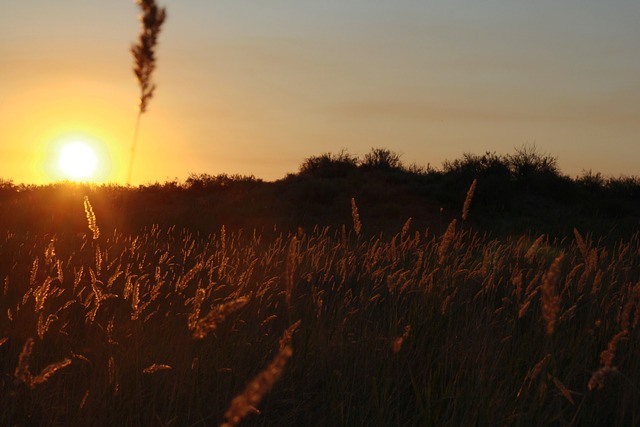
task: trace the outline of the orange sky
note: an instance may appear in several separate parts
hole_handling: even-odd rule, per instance
[[[343,149],[362,156],[372,147],[386,147],[403,154],[403,162],[436,165],[467,152],[513,152],[514,147],[535,143],[539,150],[558,156],[563,171],[574,176],[586,168],[612,175],[640,173],[640,56],[637,51],[640,34],[640,3],[634,0],[601,2],[588,0],[522,2],[454,0],[358,0],[340,1],[272,0],[268,2],[197,0],[167,0],[168,19],[158,46],[157,92],[142,120],[132,183],[142,183],[187,178],[190,173],[249,173],[271,181],[296,170],[305,157]],[[136,116],[137,86],[131,70],[132,62],[128,49],[138,33],[137,7],[131,1],[35,0],[28,2],[4,2],[0,8],[0,178],[37,184],[62,178],[55,165],[55,148],[68,139],[85,139],[99,148],[103,166],[97,179],[124,183]]]

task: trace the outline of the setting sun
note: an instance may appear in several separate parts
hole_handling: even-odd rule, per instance
[[[80,141],[76,141],[64,145],[60,150],[58,161],[58,167],[65,177],[74,180],[87,180],[93,178],[96,172],[98,165],[98,158],[94,149],[86,143]]]

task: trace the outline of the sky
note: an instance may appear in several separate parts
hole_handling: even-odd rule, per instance
[[[640,175],[640,3],[636,0],[539,0],[535,1],[503,0],[160,0],[168,15],[157,46],[156,93],[141,121],[132,181],[133,185],[186,178],[191,174],[243,174],[273,181],[297,170],[306,157],[343,150],[362,157],[374,147],[385,147],[401,154],[404,163],[439,167],[444,160],[487,151],[508,154],[525,145],[535,145],[538,151],[556,156],[563,172],[574,177],[586,169],[612,176]],[[0,0],[0,178],[18,183],[46,183],[64,178],[57,164],[58,151],[69,141],[83,141],[96,148],[99,167],[94,180],[124,183],[135,126],[138,92],[129,49],[139,33],[138,8],[131,0]]]

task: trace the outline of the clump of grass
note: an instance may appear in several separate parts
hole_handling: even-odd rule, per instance
[[[129,425],[197,425],[215,420],[232,425],[247,421],[259,406],[263,412],[257,423],[273,425],[556,425],[575,419],[574,425],[637,425],[640,415],[636,402],[639,395],[631,385],[640,383],[638,351],[640,240],[634,237],[610,247],[588,238],[588,267],[577,239],[558,241],[543,235],[530,245],[533,234],[516,238],[499,238],[476,234],[472,229],[456,230],[457,220],[443,236],[411,231],[409,221],[394,235],[353,236],[340,229],[321,228],[293,233],[251,233],[229,227],[213,235],[201,235],[186,229],[152,227],[135,235],[102,232],[99,249],[74,234],[57,233],[53,252],[50,235],[33,233],[0,235],[0,276],[5,282],[0,311],[0,424]],[[597,408],[607,404],[599,391],[613,379],[626,379],[610,411],[603,415]],[[299,317],[306,327],[297,331],[294,364],[292,339],[298,323],[279,333]]]

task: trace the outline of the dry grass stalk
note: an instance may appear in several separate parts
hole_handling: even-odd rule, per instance
[[[600,290],[600,285],[601,287],[603,276],[604,278],[604,273],[600,270],[598,270],[595,275],[592,285],[590,293],[592,295],[596,295]]]
[[[225,414],[225,422],[220,427],[229,427],[239,425],[243,418],[250,413],[258,413],[257,406],[265,395],[270,391],[282,375],[286,364],[288,360],[293,354],[293,349],[290,343],[293,334],[301,322],[299,321],[288,327],[280,341],[280,348],[278,353],[267,368],[254,377],[240,394],[234,398]]]
[[[241,308],[248,303],[250,297],[241,297],[217,306],[201,319],[196,322],[193,331],[192,335],[194,339],[203,339],[210,332],[217,329],[218,324],[226,318],[225,317]]]
[[[60,260],[56,260],[57,279],[58,279],[60,285],[62,286],[64,283],[64,275],[61,261]]]
[[[444,262],[445,258],[450,247],[453,242],[455,235],[457,221],[458,220],[454,218],[448,226],[446,231],[442,237],[438,250],[438,256],[440,265]]]
[[[44,368],[38,376],[33,379],[31,386],[32,388],[37,385],[44,383],[54,374],[59,370],[71,364],[72,363],[71,359],[66,358],[61,361],[53,363]]]
[[[411,325],[407,325],[406,324],[404,333],[399,337],[394,340],[393,344],[392,349],[394,353],[399,353],[405,340],[409,337],[411,329]]]
[[[526,385],[529,387],[531,383],[535,380],[546,367],[551,359],[551,355],[552,354],[548,353],[532,368],[529,371],[526,376],[522,385],[517,393],[516,398],[519,399]]]
[[[5,344],[8,340],[8,337],[3,337],[5,338],[1,338],[0,341],[0,347]]]
[[[154,0],[137,0],[136,2],[143,13],[139,18],[142,25],[141,31],[139,35],[138,43],[131,48],[131,52],[134,58],[134,73],[140,85],[140,90],[139,109],[140,113],[146,112],[148,104],[153,96],[156,87],[152,80],[152,74],[156,67],[155,49],[157,44],[157,40],[162,26],[166,18],[166,9],[158,7]]]
[[[551,377],[551,378],[553,382],[556,387],[567,401],[569,401],[573,406],[574,402],[574,401],[570,390],[558,379],[554,376]]]
[[[59,319],[55,314],[49,314],[46,320],[44,320],[43,312],[39,314],[37,329],[38,338],[42,339],[44,338],[44,334],[48,331],[51,324]]]
[[[154,363],[143,370],[144,375],[145,374],[153,374],[160,371],[170,370],[174,369],[170,366],[165,364],[156,364]]]
[[[44,304],[49,294],[51,284],[52,280],[50,277],[47,277],[42,285],[37,288],[34,292],[35,303],[35,310],[38,312],[42,311],[44,307]]]
[[[52,261],[55,256],[56,252],[55,251],[55,243],[54,239],[51,239],[44,253],[45,259],[47,261]]]
[[[546,235],[542,234],[532,243],[530,247],[525,254],[525,259],[530,263],[532,263],[534,259],[536,253],[539,247],[543,241]]]
[[[614,336],[608,344],[607,349],[602,352],[600,356],[600,360],[603,367],[611,367],[614,359],[617,346],[620,340],[621,340],[627,336],[628,332],[627,330],[622,330]]]
[[[87,401],[91,391],[87,390],[84,395],[80,402],[79,407],[81,409],[83,409],[86,404]]]
[[[190,330],[194,330],[200,317],[200,312],[202,303],[206,296],[206,290],[202,288],[198,288],[196,291],[196,294],[192,301],[192,309],[188,317],[188,325]]]
[[[30,387],[32,383],[33,378],[29,368],[29,359],[33,350],[33,347],[35,342],[32,338],[28,338],[24,345],[22,350],[19,356],[18,364],[14,372],[14,377]]]
[[[19,356],[18,364],[14,372],[15,378],[31,388],[33,388],[37,385],[47,382],[49,378],[59,370],[71,364],[71,359],[66,358],[61,361],[53,363],[45,367],[40,373],[40,374],[34,377],[29,368],[29,359],[32,353],[35,342],[32,338],[28,338],[24,345],[20,355]]]
[[[102,253],[100,250],[99,246],[96,246],[95,257],[95,262],[96,272],[99,276],[101,273],[102,266],[103,260]]]
[[[599,369],[593,373],[588,383],[588,389],[591,391],[604,388],[610,378],[615,377],[619,374],[618,368],[604,366]]]
[[[469,210],[476,188],[477,183],[477,179],[474,179],[468,191],[463,205],[462,216],[462,220],[464,221],[466,220],[468,216]]]
[[[531,299],[528,299],[520,306],[518,314],[518,319],[521,319],[526,313],[532,301]]]
[[[291,299],[294,286],[294,274],[296,265],[297,251],[298,242],[296,237],[294,235],[290,241],[285,270],[285,294],[286,302],[290,307],[291,303]]]
[[[290,346],[293,335],[301,323],[301,320],[298,320],[286,329],[283,334],[280,340],[280,349],[281,349],[286,346]]]
[[[621,317],[621,324],[623,329],[627,330],[631,328],[636,328],[640,320],[640,281],[631,289],[631,294],[628,300],[623,309]]]
[[[113,356],[114,355],[111,355],[108,360],[108,384],[113,385],[116,381],[117,368],[115,360]]]
[[[148,105],[154,94],[156,87],[152,79],[152,75],[156,67],[155,49],[158,41],[158,37],[162,26],[166,18],[166,9],[157,6],[155,0],[135,0],[143,13],[140,17],[141,29],[137,43],[130,48],[134,59],[134,65],[133,70],[140,87],[139,106],[139,110],[136,121],[134,139],[131,149],[131,154],[127,180],[127,184],[130,184],[134,157],[141,115],[146,112]]]
[[[36,257],[33,262],[30,274],[30,284],[31,288],[35,287],[36,286],[36,282],[37,274],[39,263],[39,259],[40,258]]]
[[[352,216],[353,220],[354,230],[357,236],[359,236],[361,232],[362,225],[360,221],[359,213],[358,208],[355,201],[355,197],[351,199],[352,212]]]
[[[573,231],[576,241],[578,247],[586,263],[587,262],[589,261],[589,251],[587,246],[583,238],[579,232],[575,227]]]
[[[404,224],[401,231],[401,236],[403,240],[407,234],[408,234],[412,220],[412,217],[409,217]]]
[[[543,318],[546,326],[546,332],[549,336],[554,333],[555,325],[560,308],[560,298],[556,292],[556,287],[560,274],[561,265],[565,255],[561,253],[553,262],[546,276],[541,289],[541,294]]]
[[[94,240],[98,239],[100,235],[100,231],[96,221],[96,217],[90,202],[88,196],[84,196],[84,208],[88,224],[88,228],[92,231]]]
[[[549,353],[544,356],[530,371],[527,376],[527,378],[531,380],[535,380],[541,372],[544,369],[551,359],[551,354]]]
[[[131,292],[131,305],[132,309],[131,318],[133,320],[137,320],[140,315],[142,311],[142,307],[140,304],[140,280],[137,280]]]

